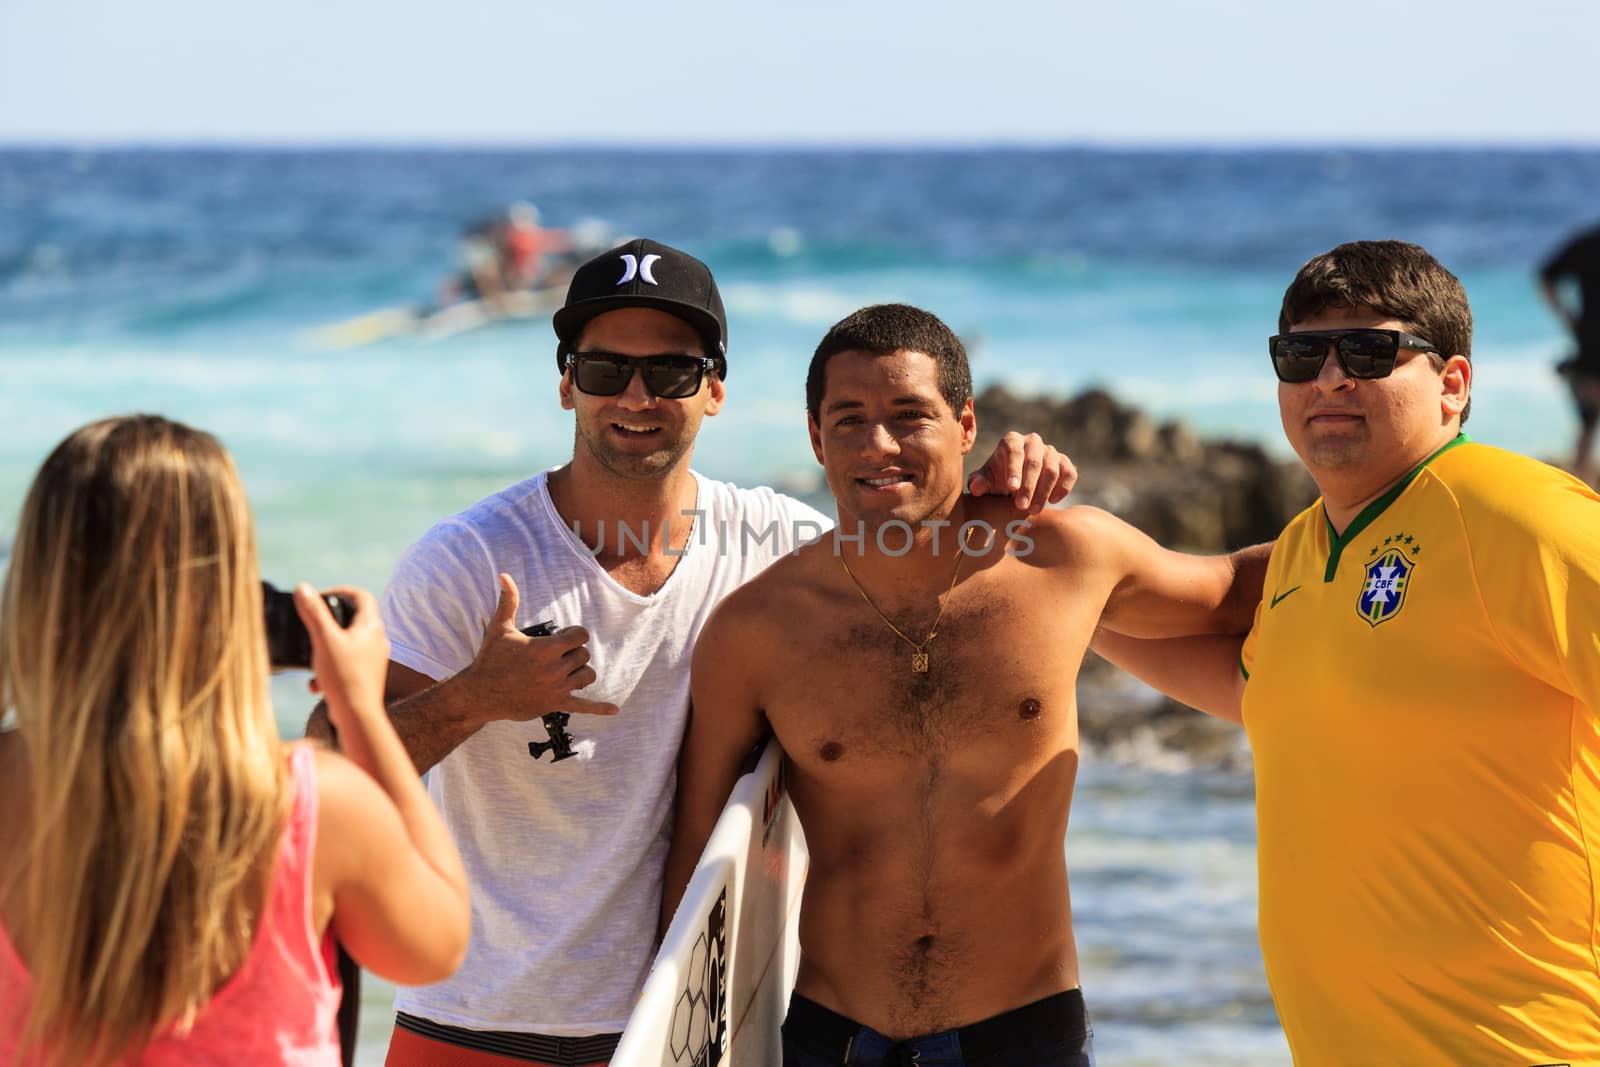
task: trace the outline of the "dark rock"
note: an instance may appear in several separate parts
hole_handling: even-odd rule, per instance
[[[1139,410],[1122,404],[1104,390],[1094,389],[1065,400],[1021,397],[995,385],[975,399],[979,431],[968,473],[992,450],[1001,433],[1010,429],[1036,432],[1074,459],[1080,478],[1070,502],[1097,506],[1113,512],[1167,546],[1198,552],[1221,552],[1275,538],[1291,518],[1316,498],[1315,487],[1299,463],[1277,460],[1256,444],[1224,440],[1203,440],[1179,420],[1160,424]]]

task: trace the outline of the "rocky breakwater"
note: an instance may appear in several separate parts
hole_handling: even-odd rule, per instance
[[[1119,516],[1167,546],[1200,553],[1218,553],[1274,538],[1289,520],[1316,498],[1316,488],[1297,461],[1277,459],[1256,443],[1201,438],[1181,421],[1160,422],[1098,389],[1066,399],[1016,396],[998,385],[983,392],[975,402],[979,431],[972,457],[988,456],[1001,432],[1011,427],[1035,431],[1073,458],[1080,476],[1069,503],[1097,506]],[[1086,658],[1079,680],[1080,730],[1085,746],[1099,757],[1175,767],[1247,768],[1250,760],[1241,730],[1162,697],[1091,653]]]

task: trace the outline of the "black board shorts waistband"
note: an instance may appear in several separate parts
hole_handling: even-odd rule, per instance
[[[1082,989],[1071,989],[989,1018],[956,1029],[963,1055],[976,1058],[1002,1057],[1017,1046],[1020,1038],[1032,1035],[1048,1035],[1067,1040],[1090,1037],[1090,1028]],[[823,1055],[832,1055],[848,1048],[863,1026],[796,993],[792,995],[784,1030],[789,1039]]]
[[[621,1034],[604,1034],[579,1037],[561,1037],[525,1032],[470,1030],[402,1013],[396,1013],[396,1027],[435,1041],[509,1058],[564,1067],[579,1067],[607,1060],[612,1056],[620,1040]]]

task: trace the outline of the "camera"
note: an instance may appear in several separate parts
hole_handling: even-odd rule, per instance
[[[541,742],[535,741],[528,743],[529,755],[537,761],[546,751],[551,753],[553,762],[558,762],[581,754],[572,746],[575,738],[564,729],[570,718],[570,713],[557,711],[545,714],[541,718],[549,740]],[[547,637],[555,634],[559,628],[553,620],[547,620],[519,628],[519,632],[529,637]]]
[[[264,580],[262,584],[269,660],[272,669],[309,669],[312,661],[312,648],[309,633],[295,606],[292,593],[278,590]],[[355,616],[356,606],[354,599],[343,595],[322,594],[321,598],[328,607],[336,623],[342,628],[348,627]]]

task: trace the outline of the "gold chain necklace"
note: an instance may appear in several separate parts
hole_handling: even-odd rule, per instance
[[[837,556],[845,572],[867,605],[874,610],[893,633],[912,647],[911,667],[912,673],[927,673],[929,669],[929,655],[925,648],[937,635],[937,627],[949,602],[965,556],[965,547],[970,540],[971,528],[958,551],[958,556],[951,582],[934,621],[922,643],[917,643],[899,629],[871,599],[860,582],[849,568],[842,549]]]

